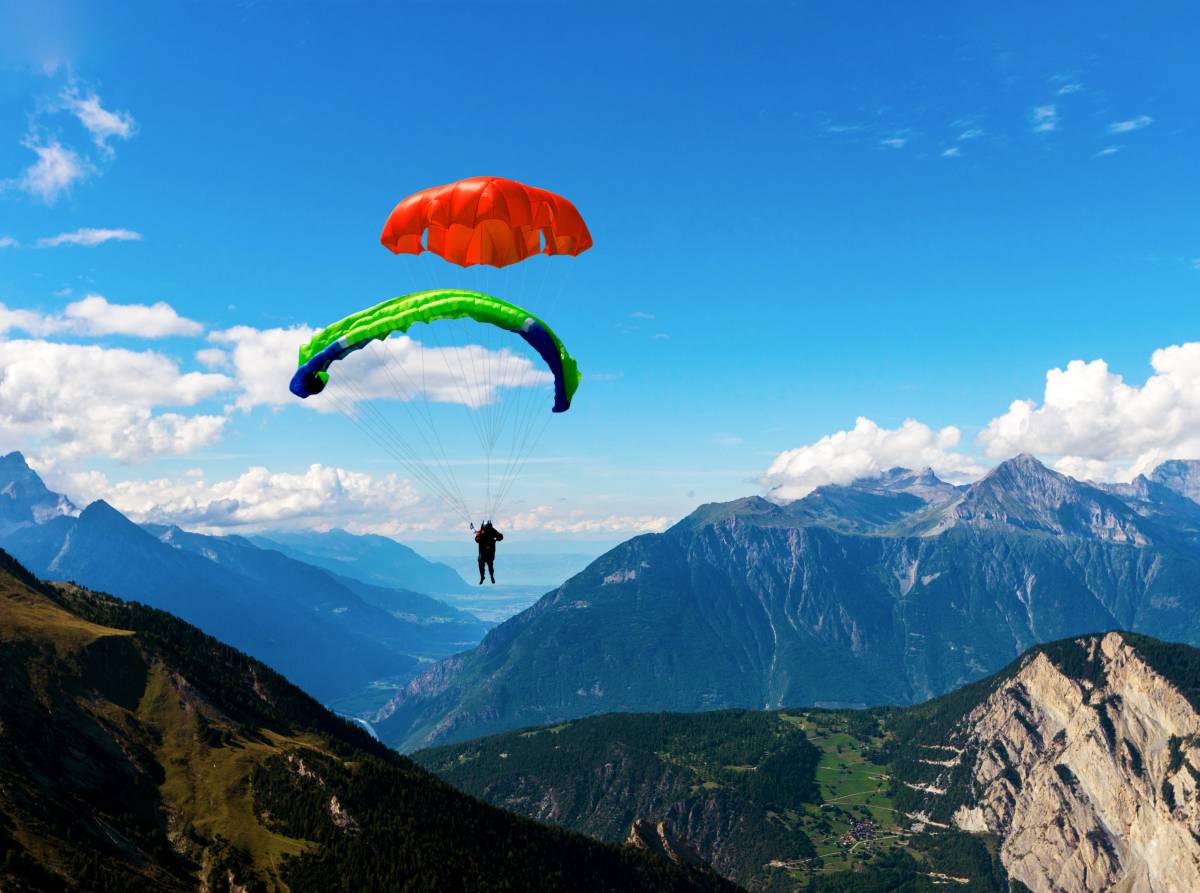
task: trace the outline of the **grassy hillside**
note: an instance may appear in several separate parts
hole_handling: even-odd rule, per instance
[[[729,887],[709,871],[681,868],[656,857],[533,823],[466,797],[330,713],[275,672],[165,613],[83,590],[44,586],[0,552],[0,889],[7,891],[157,891],[235,888],[249,891],[552,890],[715,890]]]

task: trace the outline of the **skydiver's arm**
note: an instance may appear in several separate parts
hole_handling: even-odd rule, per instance
[[[494,535],[497,542],[503,540],[504,536],[499,531],[495,531]]]

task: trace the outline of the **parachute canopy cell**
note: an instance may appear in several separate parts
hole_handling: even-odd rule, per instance
[[[440,289],[421,292],[391,299],[349,316],[319,331],[299,352],[299,364],[289,386],[292,393],[302,398],[321,392],[329,381],[329,369],[332,364],[375,340],[383,340],[395,332],[406,332],[416,322],[433,323],[439,320],[469,318],[482,324],[493,325],[520,335],[541,357],[554,377],[554,412],[564,412],[569,408],[581,378],[576,362],[553,331],[543,322],[522,308],[495,297],[472,291],[452,289]]]
[[[475,177],[421,191],[402,200],[389,215],[381,235],[381,243],[395,253],[419,254],[428,249],[450,262],[465,267],[481,264],[502,268],[538,253],[578,255],[592,246],[592,238],[582,217],[572,202],[554,193],[500,177]]]

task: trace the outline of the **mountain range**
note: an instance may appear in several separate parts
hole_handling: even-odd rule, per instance
[[[380,586],[393,587],[400,585],[407,589],[434,594],[453,594],[470,591],[470,587],[456,571],[444,563],[429,561],[410,548],[388,537],[376,535],[354,535],[338,528],[326,532],[304,531],[279,531],[247,537],[251,542],[260,547],[277,551],[314,566]]]
[[[397,562],[380,565],[369,581],[337,574],[238,536],[210,536],[161,525],[137,525],[101,499],[79,511],[65,498],[49,491],[17,452],[0,459],[0,545],[41,578],[78,583],[167,610],[270,664],[326,702],[359,692],[381,679],[405,680],[418,671],[421,661],[445,657],[477,643],[488,627],[483,621],[427,595],[404,588],[401,580],[461,579],[448,567],[427,562],[396,542],[391,551],[406,557],[407,577]],[[331,536],[340,549],[354,537],[340,532]],[[365,548],[384,553],[387,548],[372,538]],[[348,562],[345,571],[363,570],[366,561]],[[320,544],[322,534],[310,534],[306,540]]]
[[[329,712],[273,670],[162,611],[67,585],[47,586],[0,552],[0,889],[14,893],[86,893],[218,890],[234,893],[327,893],[332,890],[389,893],[400,890],[555,891],[720,891],[737,889],[699,861],[674,863],[646,846],[611,846],[565,830],[543,826],[468,798]]]
[[[662,534],[641,535],[611,550],[525,611],[492,630],[476,648],[433,665],[411,681],[374,719],[383,740],[407,750],[528,726],[617,711],[696,711],[727,707],[854,706],[916,703],[993,673],[1036,644],[1088,632],[1120,629],[1200,644],[1200,506],[1190,498],[1200,480],[1200,463],[1173,462],[1124,486],[1075,481],[1024,455],[1002,463],[975,484],[954,487],[930,472],[899,469],[848,485],[824,486],[800,500],[782,505],[759,497],[703,506]]]
[[[1136,635],[1115,633],[1077,637],[1036,647],[999,673],[917,707],[843,711],[793,708],[776,712],[732,711],[685,714],[610,714],[420,751],[413,758],[468,793],[517,812],[614,842],[624,839],[632,822],[695,850],[723,874],[754,891],[1034,891],[1038,893],[1189,893],[1200,888],[1200,650]]]

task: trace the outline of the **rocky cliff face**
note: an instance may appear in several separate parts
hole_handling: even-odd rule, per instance
[[[964,830],[993,832],[1002,838],[1000,855],[1008,874],[1037,893],[1118,890],[1128,893],[1183,893],[1200,889],[1200,715],[1181,689],[1188,681],[1172,682],[1150,665],[1125,635],[1111,633],[1077,641],[1075,656],[1062,661],[1043,651],[1026,658],[1019,669],[959,722],[946,742],[924,745],[928,777],[908,783],[924,792],[926,815],[955,806],[952,822]]]
[[[691,845],[672,834],[663,821],[653,822],[639,818],[633,822],[625,841],[626,846],[651,853],[676,864],[699,865],[704,864],[702,859]]]

